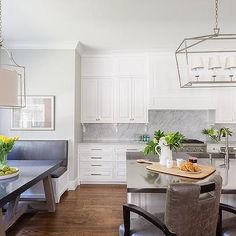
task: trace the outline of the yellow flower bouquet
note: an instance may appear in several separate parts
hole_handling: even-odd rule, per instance
[[[0,136],[0,171],[4,169],[8,169],[7,160],[7,156],[11,151],[15,143],[15,141],[19,139],[19,137],[8,137],[1,135]]]

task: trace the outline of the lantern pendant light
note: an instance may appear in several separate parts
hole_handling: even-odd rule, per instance
[[[0,0],[0,108],[20,108],[24,107],[26,103],[25,86],[25,67],[18,65],[14,59],[12,53],[4,44],[2,36],[2,1]]]
[[[218,25],[218,10],[219,0],[215,0],[215,26],[213,30],[213,34],[189,38],[185,38],[181,43],[177,49],[175,53],[177,67],[180,86],[182,88],[201,88],[208,87],[206,88],[217,87],[236,87],[236,34],[221,34]]]

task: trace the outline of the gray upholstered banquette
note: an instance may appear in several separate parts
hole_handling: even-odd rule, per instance
[[[68,141],[66,140],[20,140],[15,143],[13,150],[9,153],[8,158],[10,160],[61,160],[63,161],[61,165],[57,170],[52,173],[52,178],[57,178],[61,176],[62,174],[66,172],[68,163]]]

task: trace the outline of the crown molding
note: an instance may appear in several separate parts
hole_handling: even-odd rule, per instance
[[[78,41],[59,42],[18,42],[6,41],[5,44],[9,49],[34,49],[38,50],[47,49],[70,49],[75,50],[78,44]]]

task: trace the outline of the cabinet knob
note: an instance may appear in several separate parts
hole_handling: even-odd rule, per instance
[[[135,118],[130,118],[131,121],[135,120],[133,119]]]

